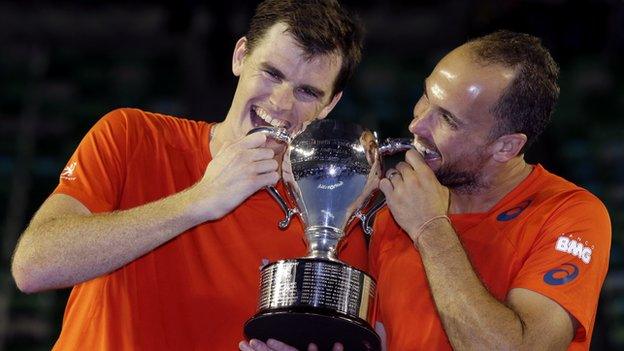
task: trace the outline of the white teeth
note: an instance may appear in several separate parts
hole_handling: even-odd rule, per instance
[[[439,157],[439,154],[435,151],[431,149],[428,148],[417,141],[414,144],[414,145],[419,153],[425,157],[429,156],[430,157]]]
[[[266,122],[271,125],[278,128],[282,128],[286,126],[286,122],[272,117],[263,109],[259,107],[255,107],[254,111],[255,110],[256,114]]]

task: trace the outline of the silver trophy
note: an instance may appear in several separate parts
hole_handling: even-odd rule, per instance
[[[309,253],[305,258],[281,260],[262,267],[258,312],[245,325],[244,330],[246,337],[264,340],[275,338],[304,351],[312,341],[322,350],[330,350],[334,342],[341,342],[347,350],[380,350],[380,339],[371,326],[375,281],[366,273],[337,259],[337,249],[342,239],[358,218],[367,236],[371,234],[370,218],[384,203],[378,203],[372,207],[369,202],[378,188],[378,183],[382,176],[381,156],[409,149],[412,141],[405,139],[393,139],[380,146],[374,134],[358,125],[331,120],[316,120],[292,138],[284,130],[268,127],[256,128],[250,132],[263,132],[288,144],[282,166],[282,176],[288,191],[287,201],[272,186],[267,189],[286,213],[286,218],[279,223],[280,228],[286,228],[295,213],[303,223]]]

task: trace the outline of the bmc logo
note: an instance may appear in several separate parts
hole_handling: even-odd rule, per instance
[[[560,236],[556,243],[555,250],[563,252],[568,253],[579,258],[587,265],[591,260],[592,248],[585,246],[579,241],[573,240],[569,237],[565,236]]]

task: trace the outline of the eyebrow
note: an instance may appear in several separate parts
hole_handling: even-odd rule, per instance
[[[444,108],[437,105],[434,107],[443,114],[445,114],[452,118],[452,119],[458,123],[463,124],[464,122],[456,116],[450,111]],[[425,79],[423,83],[423,93],[429,101],[429,97],[427,93],[427,80]]]
[[[269,63],[264,62],[260,64],[260,65],[263,70],[269,71],[277,77],[282,80],[286,78],[283,72]],[[304,84],[299,86],[301,88],[309,90],[316,94],[319,99],[324,97],[326,93],[322,90],[308,84]]]
[[[279,78],[284,80],[285,76],[280,70],[273,66],[267,63],[264,62],[260,64],[262,70],[270,71],[273,74]]]

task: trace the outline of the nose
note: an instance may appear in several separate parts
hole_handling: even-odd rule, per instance
[[[418,106],[421,105],[420,103],[415,106],[413,114],[413,118],[409,125],[408,130],[413,134],[423,136],[427,134],[430,129],[431,125],[432,116],[432,112],[430,108],[426,106]]]
[[[282,83],[274,87],[269,100],[272,105],[275,109],[279,111],[288,110],[292,109],[294,101],[294,91],[289,84]]]

